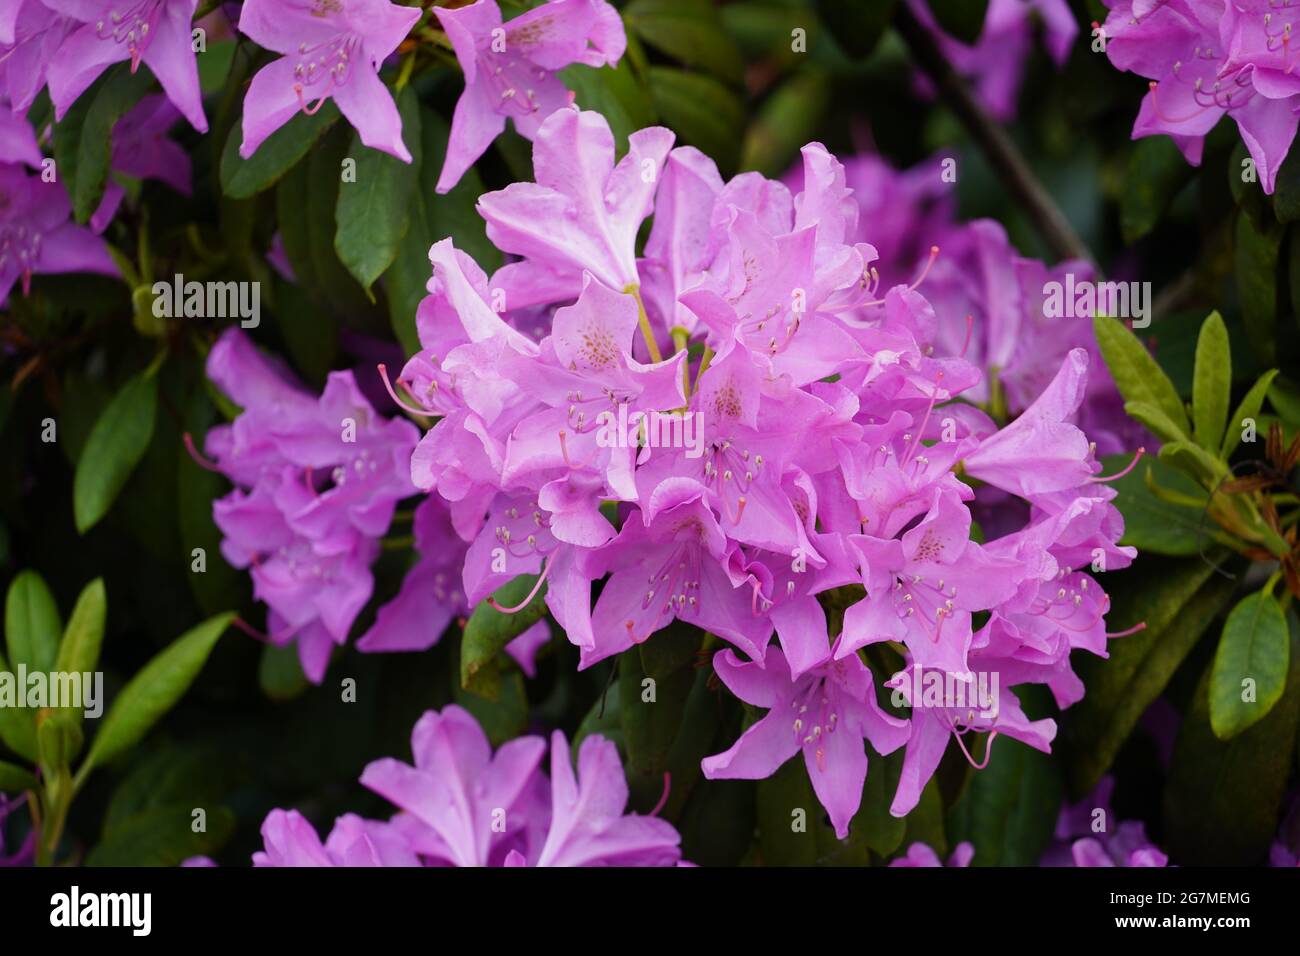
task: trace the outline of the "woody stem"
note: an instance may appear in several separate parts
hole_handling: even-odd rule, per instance
[[[894,24],[920,69],[928,75],[942,98],[966,129],[992,166],[999,172],[1008,190],[1025,211],[1035,228],[1055,255],[1062,259],[1074,258],[1096,263],[1094,258],[1046,189],[1035,175],[1019,149],[1007,134],[989,115],[972,94],[941,51],[935,38],[917,19],[906,4],[897,4]]]

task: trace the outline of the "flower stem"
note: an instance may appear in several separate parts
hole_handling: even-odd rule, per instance
[[[695,379],[694,390],[698,391],[699,386],[703,376],[708,369],[715,354],[711,348],[705,346],[698,371]]]
[[[652,362],[658,363],[664,360],[649,323],[648,317],[637,284],[631,283],[623,291],[633,297],[638,307],[638,321],[640,330],[647,347]]]

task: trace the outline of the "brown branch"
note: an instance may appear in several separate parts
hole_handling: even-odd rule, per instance
[[[931,80],[943,101],[954,113],[1003,180],[1010,193],[1022,207],[1039,234],[1057,257],[1082,259],[1095,264],[1093,256],[1032,170],[1015,144],[999,124],[994,121],[974,97],[940,50],[935,38],[912,14],[906,3],[898,3],[893,23],[907,45],[916,64]]]

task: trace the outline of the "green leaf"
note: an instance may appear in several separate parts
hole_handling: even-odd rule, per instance
[[[1182,441],[1187,437],[1174,421],[1167,416],[1163,410],[1147,402],[1135,401],[1127,401],[1124,406],[1125,413],[1147,427],[1153,433],[1166,442]]]
[[[1237,217],[1235,243],[1235,273],[1243,320],[1249,342],[1258,359],[1265,365],[1273,365],[1276,361],[1277,272],[1283,231],[1273,223],[1258,227],[1249,215],[1240,212]]]
[[[643,667],[639,648],[620,654],[618,661],[620,721],[627,757],[625,769],[634,792],[651,795],[651,806],[663,784],[662,775],[668,768],[669,753],[681,729],[688,699],[695,683],[694,670],[688,666],[679,666],[651,678]],[[663,633],[651,639],[650,644],[662,637],[671,637]]]
[[[476,607],[465,627],[461,645],[460,686],[490,700],[496,700],[499,674],[495,659],[507,644],[541,619],[546,612],[545,597],[547,587],[544,583],[527,605],[514,614],[507,614],[493,607],[485,600]],[[502,607],[513,608],[526,598],[537,582],[537,575],[521,575],[500,588],[493,594],[493,600]]]
[[[1138,402],[1157,407],[1186,436],[1189,428],[1182,402],[1171,381],[1138,338],[1116,318],[1098,315],[1094,320],[1095,336],[1108,368],[1121,394],[1126,401]]]
[[[201,92],[206,96],[214,94],[225,89],[238,41],[231,39],[225,39],[209,43],[206,50],[197,57]]]
[[[1209,687],[1209,713],[1212,730],[1222,740],[1228,740],[1265,717],[1279,700],[1286,684],[1289,662],[1289,634],[1282,606],[1268,593],[1260,591],[1243,598],[1233,609],[1227,618],[1214,660]],[[1253,693],[1249,701],[1242,700],[1245,692],[1243,683],[1252,681]]]
[[[396,258],[383,277],[391,325],[407,354],[414,354],[420,347],[415,328],[415,315],[419,302],[427,293],[426,285],[432,272],[427,252],[434,242],[448,235],[454,236],[457,248],[470,254],[489,275],[500,263],[500,252],[486,239],[485,224],[475,211],[475,204],[484,187],[476,167],[471,167],[452,190],[444,195],[437,194],[435,188],[444,159],[449,130],[445,120],[432,110],[422,109],[420,113],[420,139],[406,142],[419,168],[418,182],[412,198],[409,228],[398,249]]]
[[[815,132],[830,104],[831,86],[828,75],[821,70],[807,69],[797,73],[775,90],[763,105],[745,134],[741,157],[741,168],[757,170],[767,175],[778,176],[797,160],[800,148],[815,136]]]
[[[0,793],[20,793],[27,790],[36,790],[38,785],[36,778],[32,773],[21,767],[0,760]]]
[[[207,660],[213,648],[234,617],[233,611],[208,619],[187,632],[147,663],[124,687],[105,716],[85,761],[78,771],[80,777],[94,767],[102,765],[136,744],[166,712],[170,710],[189,688]]]
[[[93,867],[175,867],[189,857],[210,854],[222,846],[233,834],[236,826],[234,814],[227,807],[196,808],[188,804],[152,808],[131,818],[113,829],[112,833],[86,855],[85,865]],[[195,833],[193,828],[195,809],[205,809],[207,830]]]
[[[1208,564],[1198,558],[1159,561],[1140,559],[1132,572],[1116,577],[1114,585],[1107,584],[1113,604],[1105,622],[1109,631],[1123,631],[1145,621],[1145,630],[1108,641],[1109,660],[1085,655],[1076,659],[1076,671],[1088,690],[1083,699],[1063,714],[1061,741],[1072,794],[1078,797],[1090,792],[1110,766],[1147,707],[1165,688],[1173,674],[1215,616],[1226,606],[1234,591],[1234,582],[1214,573]]]
[[[365,292],[339,260],[334,242],[337,229],[335,215],[341,185],[340,176],[348,145],[348,129],[339,128],[325,135],[306,158],[281,178],[276,188],[276,208],[284,249],[299,283],[318,305],[327,309],[335,316],[350,320],[370,306]]]
[[[907,832],[908,818],[894,816],[890,810],[901,775],[902,761],[901,752],[882,757],[872,752],[870,756],[868,772],[864,785],[861,805],[852,822],[852,827],[872,851],[880,856],[888,856],[899,849]]]
[[[55,670],[63,672],[93,672],[97,669],[104,632],[107,611],[106,592],[102,578],[97,578],[85,587],[78,598],[63,634],[56,659]]]
[[[1272,369],[1265,372],[1256,382],[1242,400],[1229,422],[1223,440],[1220,456],[1225,462],[1233,454],[1242,437],[1245,419],[1256,419],[1262,409],[1265,396],[1271,394],[1270,389],[1279,370]]]
[[[79,223],[87,223],[102,201],[111,165],[113,127],[120,118],[138,102],[153,85],[154,77],[146,71],[131,72],[123,67],[116,67],[105,82],[97,87],[80,133],[75,171],[69,183],[75,217]]]
[[[114,788],[103,816],[102,837],[107,838],[138,815],[169,806],[209,807],[223,803],[228,794],[251,781],[247,767],[248,757],[220,741],[205,743],[188,740],[183,743],[161,745],[156,747],[144,746],[133,755],[127,772]]]
[[[35,713],[32,709],[6,706],[0,706],[0,739],[14,753],[30,762],[36,762],[38,758],[38,747],[36,735]],[[0,674],[15,673],[5,660],[3,654],[0,654]]]
[[[1184,185],[1192,179],[1194,171],[1187,163],[1178,148],[1169,137],[1153,136],[1138,140],[1130,153],[1125,185],[1120,202],[1120,220],[1121,232],[1125,243],[1132,244],[1152,231]]]
[[[998,737],[993,744],[993,752],[986,768],[974,775],[948,816],[953,842],[970,841],[975,849],[972,866],[1036,866],[1051,839],[1063,797],[1063,787],[1056,765],[1050,756],[1013,739]]]
[[[1183,866],[1242,866],[1262,863],[1275,836],[1294,756],[1300,707],[1300,644],[1294,614],[1289,616],[1290,666],[1283,697],[1265,718],[1227,741],[1219,740],[1212,728],[1209,714],[1213,664],[1205,669],[1177,738],[1164,794],[1164,820],[1169,854]]]
[[[48,672],[52,670],[57,657],[62,625],[56,603],[44,581],[35,571],[25,570],[17,575],[12,582],[7,595],[5,613],[6,641],[9,659],[15,667],[24,663],[29,671]]]
[[[495,748],[525,733],[528,724],[529,708],[523,676],[519,670],[500,675],[495,699],[489,699],[461,686],[458,680],[452,679],[454,701],[471,713],[481,726]]]
[[[1171,503],[1153,493],[1147,482],[1153,482],[1163,489],[1191,497],[1204,497],[1204,491],[1192,479],[1158,459],[1147,458],[1143,466],[1135,468],[1123,477],[1109,482],[1118,494],[1114,501],[1124,517],[1124,533],[1119,544],[1137,547],[1139,552],[1176,556],[1197,555],[1212,526],[1208,519],[1202,524],[1202,509]],[[1115,473],[1128,463],[1129,455],[1115,455],[1102,458],[1103,473]]]
[[[1218,454],[1227,422],[1228,407],[1231,397],[1231,383],[1232,373],[1230,345],[1226,328],[1220,315],[1216,310],[1210,314],[1203,323],[1197,343],[1193,390],[1194,435],[1197,442],[1212,454]]]
[[[743,76],[743,61],[733,40],[726,32],[712,0],[633,0],[623,12],[624,23],[650,45],[687,66],[710,72],[722,80],[738,84]]]
[[[239,148],[243,138],[242,125],[237,123],[230,131],[220,162],[220,178],[222,189],[227,196],[237,199],[248,198],[273,185],[308,153],[325,132],[339,119],[340,114],[333,101],[329,99],[319,111],[312,115],[299,111],[283,126],[264,141],[247,161],[239,156]],[[341,173],[337,168],[334,172],[335,179]]]
[[[80,750],[84,739],[79,720],[81,712],[68,709],[45,712],[37,724],[37,734],[39,761],[43,774],[48,781],[67,779],[67,769]],[[55,786],[61,790],[64,785],[60,783]]]
[[[839,842],[811,785],[801,752],[785,762],[777,772],[757,783],[757,815],[760,847],[764,864],[806,866],[818,865],[863,866],[870,862],[871,854],[861,826],[851,825],[848,840]]]
[[[347,157],[354,163],[355,181],[342,181],[338,193],[334,247],[339,259],[367,292],[394,260],[411,221],[411,200],[419,169],[385,152],[367,147],[361,141],[359,134],[354,133]],[[404,139],[419,139],[419,104],[413,87],[408,84],[397,97]]]
[[[1160,460],[1169,462],[1187,474],[1197,477],[1205,484],[1214,485],[1226,471],[1226,466],[1215,457],[1199,446],[1188,441],[1167,441],[1161,448],[1159,455]]]
[[[73,490],[75,519],[78,532],[84,534],[103,518],[147,449],[153,433],[157,399],[157,381],[153,375],[141,373],[129,380],[106,406],[94,425],[76,467]]]
[[[292,645],[279,646],[267,643],[263,648],[259,664],[258,677],[259,685],[268,698],[278,701],[290,700],[299,696],[308,688],[309,683],[302,669],[296,646]]]
[[[1279,376],[1272,383],[1267,394],[1269,402],[1283,422],[1292,425],[1300,425],[1300,386],[1286,376]]]
[[[584,109],[599,112],[606,117],[620,154],[626,151],[628,137],[632,132],[656,124],[659,118],[649,91],[631,64],[631,55],[625,57],[615,66],[593,67],[582,64],[573,64],[565,68],[558,74],[564,83],[575,95],[577,104]],[[526,174],[531,168],[531,152],[526,152],[525,178],[530,178]],[[635,35],[629,37],[629,55],[634,48]],[[520,143],[527,148],[528,143],[520,138]]]
[[[648,82],[654,104],[665,123],[679,134],[682,143],[694,145],[715,159],[721,169],[735,169],[743,125],[744,110],[738,96],[726,86],[711,77],[667,67],[650,67]]]

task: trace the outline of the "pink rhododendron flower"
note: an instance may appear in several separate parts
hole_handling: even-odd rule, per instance
[[[208,376],[245,410],[232,424],[215,427],[207,435],[206,452],[238,487],[214,505],[214,519],[225,536],[221,550],[232,566],[251,568],[255,596],[269,605],[268,633],[276,644],[296,643],[305,673],[314,683],[322,680],[333,646],[344,643],[354,621],[372,594],[373,582],[369,569],[379,550],[379,539],[389,527],[397,501],[413,492],[405,467],[417,437],[409,422],[380,418],[357,388],[351,372],[332,372],[321,397],[311,396],[283,368],[263,357],[239,329],[230,329],[214,346],[207,361]],[[416,631],[407,639],[429,647],[442,632]],[[434,611],[446,607],[443,624],[460,606],[451,592]],[[417,567],[417,578],[424,581],[426,569]],[[434,628],[440,618],[431,616],[426,625]]]
[[[420,17],[420,9],[380,0],[247,0],[241,11],[239,30],[267,49],[284,55],[261,69],[252,80],[244,101],[243,136],[239,154],[248,159],[263,141],[300,111],[315,113],[327,99],[333,99],[367,146],[387,152],[409,163],[413,159],[402,139],[401,120],[392,96],[377,74],[382,62],[393,53]]]
[[[620,16],[605,0],[550,0],[503,24],[501,12],[495,0],[478,0],[465,6],[432,8],[452,45],[464,73],[465,87],[455,109],[444,165],[436,189],[441,194],[449,191],[504,129],[508,118],[518,133],[531,141],[549,114],[570,102],[571,96],[554,73],[575,62],[595,67],[617,64],[627,44]]]
[[[1040,865],[1047,866],[1108,867],[1166,867],[1168,857],[1147,839],[1144,826],[1140,821],[1115,821],[1110,804],[1115,778],[1107,776],[1103,778],[1091,794],[1075,805],[1062,807],[1057,823],[1054,842],[1044,855]]]
[[[362,774],[362,783],[403,809],[391,825],[406,835],[409,845],[428,863],[463,866],[589,866],[593,865],[670,866],[680,861],[679,837],[671,825],[656,818],[623,813],[629,793],[615,745],[599,736],[586,737],[578,751],[576,777],[567,740],[559,731],[551,737],[550,787],[539,768],[547,743],[536,736],[520,737],[505,744],[494,753],[479,724],[463,709],[450,705],[440,713],[432,711],[423,716],[412,733],[414,767],[389,758],[371,763]]]
[[[1300,20],[1300,10],[1265,0],[1198,0],[1194,2],[1138,3],[1128,0],[1107,0],[1110,13],[1102,27],[1107,37],[1106,52],[1114,66],[1152,80],[1133,127],[1133,138],[1159,134],[1169,134],[1191,164],[1200,164],[1205,136],[1225,114],[1233,118],[1255,164],[1264,192],[1273,193],[1277,172],[1290,149],[1297,130],[1300,83],[1292,74],[1295,61],[1290,34]]]
[[[27,295],[33,274],[88,272],[114,276],[119,273],[102,240],[90,230],[71,222],[71,205],[62,182],[44,182],[40,176],[28,174],[21,165],[0,164],[0,307],[4,306],[15,283],[20,284],[22,293]]]
[[[41,0],[46,6],[81,24],[66,37],[47,67],[48,86],[58,119],[62,119],[70,105],[112,64],[128,60],[133,73],[142,62],[149,66],[170,100],[198,132],[207,132],[207,122],[203,111],[195,53],[192,44],[191,21],[199,0]]]

